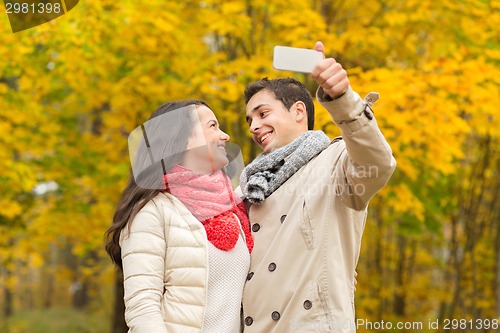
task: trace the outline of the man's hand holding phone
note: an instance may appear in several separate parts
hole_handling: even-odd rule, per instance
[[[333,99],[335,99],[343,95],[347,90],[349,83],[346,70],[333,58],[327,58],[318,63],[318,64],[311,73],[312,78],[322,87],[325,93]],[[325,49],[322,42],[318,41],[315,46],[314,49],[324,54]]]
[[[326,94],[335,99],[343,95],[346,91],[349,85],[347,73],[340,64],[336,62],[334,58],[324,58],[324,53],[325,49],[323,43],[318,41],[313,49],[296,48],[281,46],[275,46],[274,51],[273,66],[275,69],[305,73],[311,73],[312,78],[321,86]]]

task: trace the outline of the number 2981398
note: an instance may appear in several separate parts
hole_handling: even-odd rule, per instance
[[[61,13],[63,10],[60,3],[40,3],[42,2],[36,3],[14,3],[6,2],[6,13],[9,14],[29,14],[27,13],[39,14]]]

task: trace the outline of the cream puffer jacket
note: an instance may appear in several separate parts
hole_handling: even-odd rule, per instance
[[[207,237],[203,226],[178,199],[167,193],[160,193],[137,214],[129,228],[124,228],[121,234],[120,243],[123,263],[124,283],[125,319],[130,329],[129,333],[201,332],[207,295],[208,269]]]

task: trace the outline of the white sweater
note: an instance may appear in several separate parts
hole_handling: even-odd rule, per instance
[[[209,242],[208,244],[209,254],[209,265],[208,296],[203,327],[203,333],[236,333],[240,332],[241,303],[244,284],[248,275],[250,263],[250,255],[246,244],[241,234],[235,247],[228,251],[221,250],[217,248]]]

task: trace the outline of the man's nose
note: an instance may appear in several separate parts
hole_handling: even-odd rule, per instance
[[[261,125],[259,121],[257,120],[253,120],[250,126],[250,132],[253,133],[254,133],[260,129]]]

